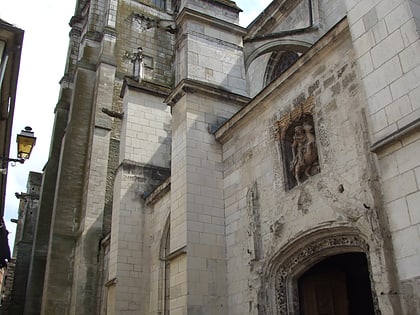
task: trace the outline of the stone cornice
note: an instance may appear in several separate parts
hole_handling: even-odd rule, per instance
[[[192,19],[215,26],[218,28],[224,29],[230,33],[235,33],[241,36],[245,35],[247,31],[246,29],[238,25],[231,23],[225,21],[208,15],[202,13],[189,8],[184,8],[177,17],[176,21],[176,25],[181,25],[186,19]]]
[[[212,1],[223,6],[230,7],[228,8],[233,9],[238,12],[242,12],[243,10],[237,6],[235,2],[228,0],[214,0]]]
[[[371,145],[370,150],[375,153],[379,153],[380,151],[384,149],[388,146],[397,141],[399,141],[407,136],[412,133],[420,130],[420,118],[419,118],[417,119],[416,119],[410,123],[382,138],[378,140],[374,143]]]
[[[139,82],[129,77],[124,77],[123,85],[120,92],[120,97],[123,98],[125,94],[127,88],[131,88],[152,95],[165,98],[169,95],[171,90],[168,87],[161,85],[148,81],[144,81]]]
[[[139,168],[142,169],[150,169],[158,171],[162,173],[168,172],[169,174],[170,170],[171,169],[167,168],[143,163],[130,160],[126,159],[124,159],[119,165],[117,169],[117,170],[122,169],[126,170]]]
[[[171,261],[183,255],[186,255],[187,253],[187,247],[185,246],[182,247],[177,249],[173,251],[167,256],[166,256],[165,260],[167,261]]]
[[[148,206],[154,205],[157,202],[168,192],[170,191],[171,183],[171,177],[168,177],[164,182],[148,195],[145,199],[145,204]]]
[[[234,103],[244,106],[249,102],[249,98],[229,91],[222,88],[223,87],[190,79],[183,79],[172,91],[168,97],[163,101],[170,106],[174,106],[183,96],[189,93],[198,93],[219,99],[223,99],[228,101]]]

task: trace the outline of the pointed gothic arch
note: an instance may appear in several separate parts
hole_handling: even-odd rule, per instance
[[[245,57],[245,65],[248,70],[250,66],[258,57],[268,53],[276,52],[291,51],[302,54],[306,52],[314,43],[307,41],[298,40],[290,38],[282,38],[280,39],[270,40],[259,42],[245,43],[244,49]]]
[[[170,262],[168,258],[170,251],[170,213],[166,220],[165,225],[163,229],[160,243],[159,256],[160,262],[159,279],[159,283],[158,287],[159,291],[158,296],[158,314],[165,315],[169,314],[170,288]]]

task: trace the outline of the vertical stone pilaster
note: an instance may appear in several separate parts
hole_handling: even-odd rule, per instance
[[[111,240],[109,258],[109,268],[107,286],[107,314],[146,314],[147,310],[150,291],[150,268],[149,229],[144,202],[144,198],[149,194],[170,175],[169,165],[170,157],[170,114],[169,109],[163,102],[164,94],[148,91],[146,87],[127,78],[123,88],[124,99],[120,151],[120,163],[114,183]]]
[[[96,81],[94,101],[94,107],[95,113],[92,140],[92,147],[90,155],[89,173],[87,175],[87,185],[83,204],[87,204],[84,212],[80,230],[83,231],[78,240],[75,255],[75,275],[73,283],[71,308],[71,313],[76,314],[93,314],[96,308],[97,289],[96,285],[99,272],[97,260],[100,240],[102,239],[103,210],[105,206],[105,195],[107,178],[108,158],[110,140],[111,118],[102,112],[102,108],[111,109],[113,100],[113,91],[107,87],[114,85],[115,67],[102,62],[96,71]]]
[[[70,116],[62,148],[57,180],[57,186],[54,204],[51,234],[44,286],[44,292],[41,312],[69,314],[70,309],[72,285],[74,273],[74,252],[78,237],[81,231],[85,208],[83,202],[85,191],[84,181],[80,179],[86,179],[86,162],[91,146],[91,126],[92,118],[93,90],[95,82],[95,72],[87,68],[78,67],[75,78],[73,101],[70,111]]]
[[[171,293],[170,310],[176,314],[200,313],[205,314],[227,314],[226,260],[225,219],[223,196],[223,173],[221,145],[216,142],[213,135],[209,131],[210,127],[222,119],[219,115],[228,107],[226,103],[194,93],[185,95],[173,106],[173,139],[171,199],[171,252],[168,256],[175,255],[174,261],[170,263],[170,275]],[[185,267],[180,269],[178,265]]]
[[[420,109],[419,105],[420,85],[420,45],[419,26],[420,5],[414,1],[408,0],[392,1],[388,0],[378,1],[356,1],[346,0],[350,29],[367,98],[366,114],[371,138],[372,150],[377,154],[383,192],[384,211],[379,212],[383,215],[384,227],[388,228],[390,237],[386,250],[388,254],[389,268],[395,263],[396,271],[390,269],[391,280],[390,287],[399,287],[392,290],[402,292],[398,296],[387,294],[379,296],[380,300],[394,308],[396,313],[411,313],[413,302],[419,300],[418,292],[406,290],[405,283],[417,285],[420,274],[417,266],[420,261],[418,246],[420,236],[418,232],[419,220],[414,219],[418,210],[416,200],[420,190],[418,184],[420,177],[419,169],[420,163],[417,158],[420,151],[420,137],[412,130],[420,126]],[[403,310],[399,309],[398,297],[401,299]]]
[[[243,30],[237,26],[239,10],[234,3],[225,2],[191,1],[182,1],[177,22],[182,34],[178,34],[178,40],[175,78],[177,85],[168,100],[172,105],[172,141],[171,223],[170,250],[169,257],[175,257],[170,262],[170,312],[177,315],[194,314],[228,314],[227,303],[225,218],[223,197],[223,173],[221,144],[217,143],[210,131],[232,116],[240,108],[234,100],[247,93],[243,67],[242,40]]]
[[[353,1],[347,0],[348,17],[354,45],[368,101],[367,115],[369,121],[372,144],[403,128],[408,124],[420,118],[420,111],[416,95],[420,93],[420,83],[418,79],[420,71],[419,45],[420,41],[419,33],[417,29],[419,6],[409,0],[393,1],[386,0],[382,1]]]

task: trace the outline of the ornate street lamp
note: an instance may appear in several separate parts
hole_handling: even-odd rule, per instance
[[[17,152],[18,159],[4,157],[0,157],[4,162],[15,162],[24,163],[26,159],[29,159],[31,153],[34,146],[36,142],[36,137],[35,137],[31,127],[25,127],[25,129],[20,132],[17,136]]]
[[[17,156],[22,160],[23,160],[21,163],[23,163],[25,159],[29,159],[31,153],[34,146],[36,142],[36,137],[35,137],[31,127],[25,127],[25,129],[21,131],[21,133],[17,135],[17,146],[18,152]]]

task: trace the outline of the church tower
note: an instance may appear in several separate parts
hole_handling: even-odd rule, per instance
[[[164,112],[169,112],[163,101],[173,83],[172,71],[174,36],[171,29],[161,28],[157,21],[173,21],[173,5],[168,1],[153,1],[79,0],[70,23],[71,27],[69,48],[65,74],[61,81],[60,98],[55,110],[55,120],[49,160],[45,169],[38,228],[36,232],[32,267],[29,277],[30,283],[26,301],[26,314],[95,314],[102,300],[102,280],[108,277],[104,270],[103,250],[109,250],[103,245],[110,236],[111,225],[118,231],[118,221],[111,223],[114,186],[119,187],[119,169],[125,169],[125,163],[150,162],[137,159],[137,152],[128,152],[137,142],[131,144],[126,126],[138,117],[128,108],[124,108],[120,95],[122,87],[126,83],[144,91],[144,95],[150,95],[150,91],[163,90],[152,94],[161,98],[157,102]],[[164,150],[166,163],[153,165],[166,167],[163,173],[167,177],[170,149]],[[138,71],[140,60],[135,60],[140,46],[142,51],[141,78]],[[166,138],[152,134],[157,138],[170,142]],[[114,266],[110,257],[110,267]]]

